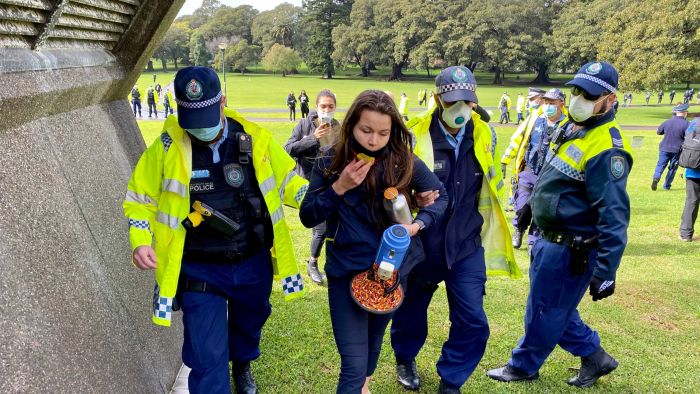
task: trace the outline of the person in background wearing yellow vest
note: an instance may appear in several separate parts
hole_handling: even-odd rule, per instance
[[[457,393],[475,369],[483,356],[490,331],[483,304],[487,274],[521,277],[515,261],[506,218],[500,203],[505,187],[498,167],[494,165],[495,132],[481,117],[477,108],[476,80],[468,67],[454,66],[443,69],[436,79],[436,109],[412,119],[407,125],[413,131],[416,141],[415,152],[441,180],[447,191],[449,202],[445,215],[421,235],[426,257],[414,269],[408,279],[407,293],[403,304],[394,315],[391,331],[392,346],[396,357],[398,382],[406,389],[417,390],[420,385],[415,359],[427,339],[427,311],[433,295],[441,281],[445,283],[449,305],[450,331],[437,364],[437,371],[441,379],[439,393]],[[418,206],[430,204],[439,192],[417,194]]]
[[[630,145],[622,135],[615,117],[614,104],[617,98],[618,73],[611,64],[600,62],[585,64],[568,84],[572,86],[569,116],[573,123],[553,138],[552,146],[531,197],[534,223],[542,230],[542,236],[532,248],[530,270],[530,291],[527,301],[524,321],[525,331],[505,366],[487,371],[487,375],[493,379],[506,382],[537,379],[542,365],[557,345],[581,359],[581,369],[567,383],[577,387],[588,387],[617,367],[619,363],[601,347],[599,334],[583,322],[576,308],[588,289],[594,302],[610,296],[615,292],[616,275],[627,241],[627,232],[630,216],[630,203],[626,188],[627,180],[632,164]]]
[[[501,113],[499,123],[504,124],[502,123],[508,124],[510,121],[510,117],[509,112],[511,105],[511,100],[507,92],[504,92],[499,101],[499,105],[498,106]]]
[[[430,111],[435,108],[436,103],[435,99],[435,95],[433,91],[430,91],[427,108],[428,111]]]
[[[282,204],[299,207],[309,184],[294,172],[295,163],[268,131],[246,120],[236,112],[227,108],[218,77],[214,71],[205,67],[186,67],[177,72],[174,83],[178,115],[166,118],[162,135],[142,155],[131,177],[123,206],[129,225],[134,265],[143,270],[155,270],[156,285],[153,297],[153,323],[169,327],[174,309],[182,308],[184,326],[183,361],[191,370],[188,384],[190,393],[231,393],[230,360],[237,393],[258,393],[249,363],[260,356],[261,329],[272,311],[269,300],[274,276],[288,299],[300,297],[304,290]]]
[[[399,108],[399,112],[401,115],[404,121],[408,121],[408,101],[407,96],[405,93],[401,93]]]
[[[158,94],[150,85],[147,91],[147,102],[149,110],[149,117],[150,119],[152,114],[157,118],[158,118],[157,105],[158,100],[159,102]]]
[[[338,144],[315,161],[311,178],[310,189],[302,204],[300,218],[305,227],[313,227],[325,221],[332,238],[327,240],[325,269],[328,279],[328,298],[332,327],[341,362],[336,394],[369,394],[368,386],[378,361],[385,331],[393,313],[372,313],[360,307],[353,299],[351,293],[351,282],[354,276],[371,268],[374,263],[384,230],[394,223],[383,207],[383,193],[386,188],[394,187],[410,201],[410,196],[414,191],[421,192],[440,189],[442,196],[432,204],[419,209],[413,222],[403,224],[412,239],[405,258],[397,275],[403,279],[423,256],[423,249],[416,233],[431,227],[443,214],[447,205],[447,196],[439,180],[411,151],[412,137],[401,118],[393,99],[384,92],[369,89],[359,94],[345,116]]]
[[[427,106],[427,90],[425,89],[421,89],[420,91],[419,89],[418,96],[419,106],[423,106],[425,103]]]
[[[544,102],[541,115],[535,120],[532,131],[525,147],[521,167],[516,168],[518,179],[513,199],[514,213],[513,224],[514,228],[512,242],[515,249],[521,248],[523,233],[530,228],[527,245],[531,247],[540,236],[538,228],[531,224],[531,209],[528,203],[531,192],[544,161],[544,157],[550,144],[552,134],[560,125],[565,123],[567,119],[567,113],[564,106],[565,94],[557,88],[553,88],[543,96]]]
[[[524,120],[523,115],[523,114],[525,110],[525,99],[522,94],[523,93],[519,93],[518,96],[516,104],[516,108],[517,116],[516,125],[519,125],[522,120]]]
[[[134,117],[136,117],[138,112],[138,116],[141,117],[141,94],[139,89],[137,85],[134,85],[134,86],[131,91],[131,100]]]
[[[545,91],[539,88],[530,87],[528,91],[527,111],[528,113],[524,121],[516,130],[511,137],[509,145],[505,150],[501,160],[501,166],[502,174],[505,180],[507,166],[513,158],[516,158],[516,163],[514,175],[510,180],[513,196],[516,190],[517,180],[517,176],[520,170],[524,156],[524,150],[528,143],[532,129],[536,120],[542,113],[540,106],[542,104]],[[509,205],[512,205],[512,199]]]
[[[172,101],[171,94],[169,91],[165,91],[163,96],[164,116],[166,119],[169,114],[173,114],[173,106]]]

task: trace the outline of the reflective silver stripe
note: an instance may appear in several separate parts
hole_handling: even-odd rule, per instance
[[[284,218],[284,214],[283,207],[281,204],[271,215],[271,219],[273,226]]]
[[[490,166],[487,174],[487,178],[489,181],[495,177],[496,176],[496,172],[494,167],[492,166]]]
[[[156,217],[157,222],[168,226],[173,229],[178,229],[179,224],[180,222],[178,218],[172,216],[160,211],[158,211]]]
[[[151,204],[157,206],[157,202],[149,196],[144,194],[140,194],[130,190],[127,190],[125,198],[126,201],[131,202],[142,204]]]
[[[287,175],[281,185],[279,190],[280,200],[283,201],[284,199],[284,191],[287,185],[291,180],[293,178],[297,175],[296,171],[292,170]]]
[[[268,178],[260,184],[260,188],[263,195],[263,196],[267,195],[267,193],[275,189],[276,184],[275,180],[274,175]]]
[[[175,193],[183,197],[187,197],[187,186],[183,184],[179,181],[175,179],[163,179],[163,191],[167,191]]]
[[[498,191],[504,187],[504,183],[502,179],[501,179],[497,185],[496,187]]]

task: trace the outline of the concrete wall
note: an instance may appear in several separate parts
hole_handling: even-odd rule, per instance
[[[110,48],[59,48],[64,41],[58,40],[45,49],[40,42],[52,41],[46,29],[37,47],[19,48],[0,40],[0,261],[0,392],[153,393],[169,391],[179,367],[182,330],[177,313],[173,327],[165,329],[150,324],[154,274],[141,272],[131,265],[127,223],[121,212],[121,203],[132,168],[145,147],[125,97],[185,0],[105,0],[127,2],[132,10],[123,32]],[[71,0],[56,2],[58,8],[70,6]],[[51,4],[34,1],[26,4]]]

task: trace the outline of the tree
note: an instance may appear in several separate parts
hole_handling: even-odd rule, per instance
[[[611,62],[620,71],[620,86],[625,89],[633,89],[662,88],[674,82],[683,82],[696,81],[700,72],[700,14],[700,0],[662,0],[642,2],[627,0],[622,2],[623,7],[617,8],[611,19],[603,24],[603,32],[599,48],[599,59]]]
[[[249,45],[246,41],[242,40],[235,45],[228,48],[225,52],[225,59],[227,67],[233,70],[239,70],[243,75],[248,66],[259,61],[259,56],[261,52],[261,48],[259,46]],[[298,62],[294,67],[298,67]]]
[[[175,69],[178,69],[178,60],[181,59],[185,60],[189,59],[189,42],[191,31],[184,23],[176,22],[171,25],[164,37],[159,48],[155,52],[156,57],[160,59],[162,63],[163,71],[167,71],[166,66],[166,60],[169,59],[174,62]]]
[[[274,44],[270,49],[262,60],[262,63],[265,68],[274,72],[281,71],[283,78],[288,73],[295,71],[301,63],[301,59],[298,53],[292,49],[279,44]]]
[[[261,46],[264,54],[275,42],[291,48],[301,48],[303,42],[300,23],[302,16],[303,9],[288,3],[282,3],[272,10],[262,12],[255,17],[251,24],[252,43]]]
[[[199,8],[195,10],[190,18],[186,18],[189,20],[189,27],[192,29],[196,29],[203,25],[214,15],[216,11],[224,6],[217,0],[203,0],[202,4]]]
[[[327,78],[331,78],[334,73],[334,67],[332,56],[334,49],[332,38],[332,32],[335,27],[339,25],[347,22],[352,6],[353,0],[302,0],[302,6],[305,11],[305,16],[303,22],[308,28],[308,41],[304,53],[307,66],[313,71],[322,73]]]
[[[349,24],[342,24],[334,28],[332,35],[335,49],[332,55],[333,62],[340,67],[343,67],[350,63],[354,63],[361,67],[363,77],[368,77],[370,73],[370,64],[380,61],[383,56],[383,46],[377,33],[374,15],[374,10],[377,4],[378,0],[356,0],[353,4],[349,19]]]
[[[211,52],[207,49],[205,40],[203,35],[199,31],[195,31],[191,36],[190,41],[190,61],[196,66],[209,66],[209,62],[212,58]]]
[[[198,29],[204,37],[206,41],[210,41],[216,38],[225,37],[228,42],[237,42],[240,40],[245,40],[252,43],[251,26],[252,22],[259,12],[249,5],[243,5],[235,8],[226,7],[222,7],[216,10],[214,14]]]

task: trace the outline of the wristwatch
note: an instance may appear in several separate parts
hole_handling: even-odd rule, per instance
[[[419,226],[419,231],[421,231],[426,227],[424,222],[423,221],[419,219],[414,219],[412,223],[414,224],[418,224]]]

